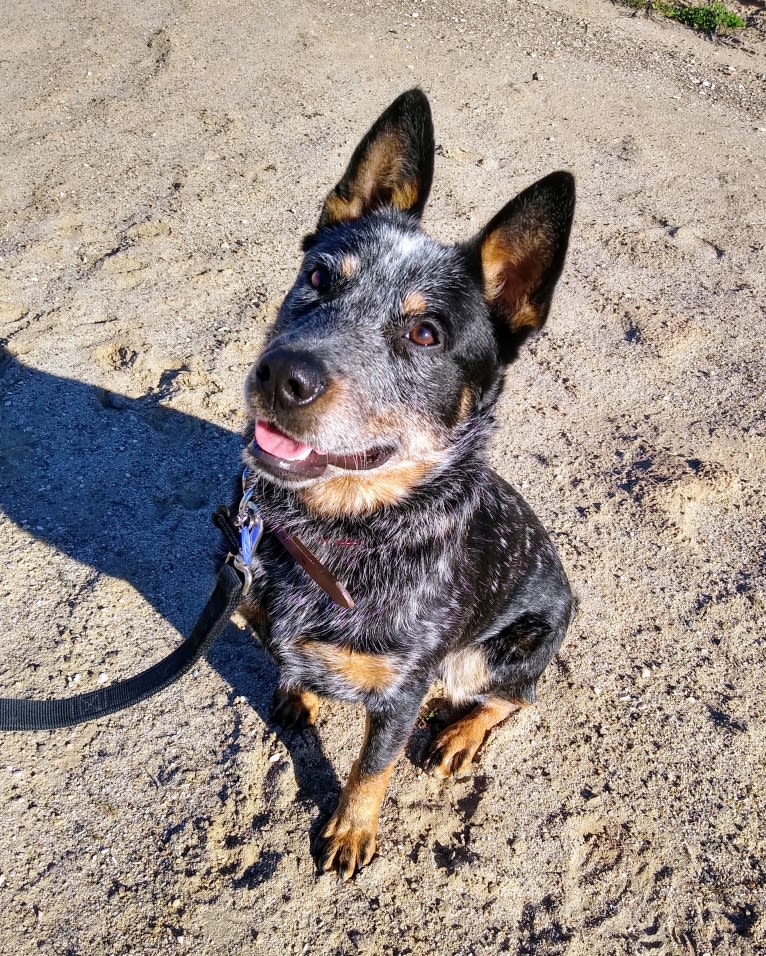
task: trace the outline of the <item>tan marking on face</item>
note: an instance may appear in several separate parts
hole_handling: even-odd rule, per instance
[[[550,258],[551,238],[548,230],[538,227],[509,236],[499,229],[487,236],[481,245],[481,254],[485,296],[492,305],[503,303],[512,332],[527,327],[535,329],[540,327],[541,321],[539,310],[527,300],[537,291]]]
[[[472,389],[466,385],[461,392],[460,401],[457,413],[457,422],[461,422],[465,420],[473,409],[474,399],[474,395]]]
[[[407,294],[402,303],[402,311],[405,316],[416,316],[425,312],[427,308],[427,302],[422,293],[415,291]]]
[[[441,676],[447,697],[454,703],[459,704],[465,703],[479,695],[490,685],[491,677],[483,648],[476,646],[468,647],[446,656],[441,665]]]
[[[394,504],[408,495],[414,487],[425,479],[436,464],[442,460],[445,451],[436,434],[414,420],[411,411],[401,407],[391,407],[373,416],[352,402],[348,391],[342,392],[339,386],[337,407],[329,410],[347,416],[348,420],[363,418],[366,447],[385,445],[403,438],[406,443],[400,450],[401,462],[385,464],[369,471],[343,471],[321,479],[297,492],[306,506],[315,514],[327,517],[334,517],[370,514],[383,507]],[[321,421],[317,421],[316,432],[320,433]]]
[[[357,256],[349,253],[343,255],[339,263],[339,273],[345,278],[349,278],[355,274],[359,267],[359,260]]]
[[[324,393],[305,407],[306,420],[308,424],[308,430],[317,431],[321,426],[322,420],[325,416],[333,414],[337,410],[342,411],[344,404],[349,403],[349,391],[347,382],[340,378],[331,378]]]
[[[315,514],[327,517],[356,516],[370,514],[386,506],[393,505],[407,496],[415,486],[425,479],[433,467],[434,461],[406,461],[395,465],[367,472],[346,472],[302,489],[298,492],[306,506]]]
[[[394,436],[406,436],[407,444],[401,451],[403,460],[395,464],[387,464],[369,471],[348,471],[337,474],[300,490],[299,494],[308,508],[316,514],[327,517],[356,516],[370,514],[383,507],[395,504],[404,498],[425,479],[444,454],[436,435],[415,423],[405,409],[391,408],[367,420],[365,431],[376,444],[384,445]]]
[[[301,644],[302,653],[318,662],[327,669],[361,691],[371,692],[384,690],[391,686],[397,676],[396,662],[384,655],[376,655],[359,652],[316,641],[306,641]]]
[[[347,414],[347,410],[354,407],[349,397],[349,388],[343,379],[331,378],[324,393],[308,404],[295,411],[294,416],[290,421],[294,423],[291,428],[285,420],[283,426],[297,436],[297,441],[303,437],[321,433],[323,422],[328,416]],[[271,410],[263,406],[260,396],[253,390],[248,389],[246,395],[249,400],[250,413],[255,419],[262,416],[270,421],[273,416]]]

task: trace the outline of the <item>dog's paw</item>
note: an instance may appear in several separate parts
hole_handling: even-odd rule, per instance
[[[469,719],[463,718],[448,726],[437,735],[431,746],[426,766],[429,773],[440,779],[445,779],[451,776],[458,780],[469,777],[473,773],[472,763],[483,741],[486,732]]]
[[[339,879],[346,881],[370,862],[375,852],[377,825],[370,821],[349,820],[339,809],[322,831],[316,843],[315,852],[319,872],[337,871]]]
[[[271,715],[273,722],[286,730],[300,729],[314,724],[317,718],[319,710],[319,698],[311,692],[303,689],[290,690],[279,686],[274,695]]]
[[[458,780],[471,776],[473,771],[472,764],[490,729],[518,710],[521,704],[493,697],[475,706],[471,712],[446,727],[438,734],[430,748],[426,769],[435,777],[445,779],[451,776]]]

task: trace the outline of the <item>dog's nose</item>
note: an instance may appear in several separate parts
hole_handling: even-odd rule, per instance
[[[311,355],[282,348],[276,348],[264,354],[256,365],[254,380],[255,388],[270,408],[278,407],[287,410],[310,404],[326,391],[327,386],[325,372],[318,360]]]

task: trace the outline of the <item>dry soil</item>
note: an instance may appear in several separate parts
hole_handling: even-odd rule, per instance
[[[0,33],[0,686],[4,695],[73,693],[130,674],[167,653],[188,631],[211,583],[212,508],[225,499],[238,463],[242,381],[299,261],[299,243],[363,131],[399,91],[419,83],[432,98],[438,143],[435,185],[424,225],[444,241],[470,236],[521,188],[558,167],[577,173],[580,203],[568,263],[548,326],[510,371],[493,457],[498,470],[521,489],[556,539],[582,606],[567,643],[541,683],[540,702],[491,736],[472,781],[441,785],[418,767],[429,729],[419,727],[385,804],[377,859],[350,885],[314,873],[308,840],[329,813],[359,744],[363,714],[340,705],[325,704],[316,732],[281,735],[267,717],[275,676],[240,621],[192,676],[135,710],[68,731],[3,736],[0,742],[0,950],[14,954],[496,954],[749,954],[766,952],[764,801],[764,553],[766,206],[766,57],[762,4],[743,6],[751,25],[733,41],[706,37],[666,20],[598,0],[312,3],[229,0],[140,0],[136,3],[5,0]]]

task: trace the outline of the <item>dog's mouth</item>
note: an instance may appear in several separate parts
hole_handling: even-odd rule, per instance
[[[394,447],[374,447],[361,452],[337,454],[327,453],[292,438],[270,423],[260,419],[255,423],[254,438],[247,449],[264,470],[277,477],[293,477],[297,479],[310,479],[320,477],[329,466],[351,471],[370,470],[378,467],[388,460],[394,452]]]

